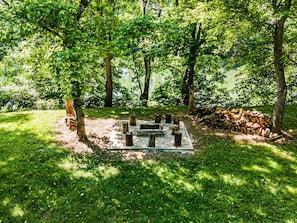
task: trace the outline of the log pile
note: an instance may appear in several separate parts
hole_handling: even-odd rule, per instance
[[[271,138],[278,136],[271,131],[272,127],[272,123],[271,116],[267,114],[264,114],[258,111],[254,111],[239,109],[223,109],[225,108],[210,106],[212,107],[198,107],[192,108],[190,113],[195,118],[193,119],[197,121],[213,127],[227,129],[248,134],[256,134],[264,137]]]

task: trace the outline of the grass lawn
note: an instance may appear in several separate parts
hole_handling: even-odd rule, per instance
[[[230,140],[223,140],[213,135],[205,138],[207,146],[190,156],[181,156],[176,154],[162,153],[150,159],[126,161],[118,157],[114,157],[103,152],[91,155],[82,155],[72,154],[55,143],[55,121],[64,115],[65,111],[34,111],[15,113],[0,113],[0,223],[14,222],[48,222],[52,223],[97,222],[285,222],[290,223],[297,222],[297,149],[296,140],[282,145],[253,144],[238,144]],[[94,117],[121,117],[128,114],[131,110],[117,108],[113,109],[87,110],[86,115]],[[297,134],[297,105],[291,105],[287,107],[284,119],[284,127]],[[164,113],[167,109],[161,110],[151,108],[132,111],[138,115],[148,116],[157,112]],[[170,108],[174,113],[182,112],[186,108]],[[270,107],[256,109],[272,112]]]

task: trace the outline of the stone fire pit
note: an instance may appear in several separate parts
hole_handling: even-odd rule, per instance
[[[109,149],[112,150],[156,150],[178,152],[188,152],[193,151],[193,146],[190,137],[186,128],[184,122],[180,121],[179,130],[182,134],[182,141],[181,146],[174,146],[174,135],[172,135],[172,127],[175,125],[172,123],[167,123],[163,122],[159,123],[152,121],[137,120],[136,126],[128,125],[129,131],[133,133],[133,146],[126,146],[126,142],[125,139],[126,135],[122,133],[122,122],[130,122],[127,120],[118,120],[115,124],[112,132],[110,136],[110,140]],[[149,147],[149,135],[155,135],[155,147]]]

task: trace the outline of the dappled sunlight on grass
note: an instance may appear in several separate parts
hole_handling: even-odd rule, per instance
[[[3,206],[7,206],[9,204],[10,200],[10,199],[6,197],[6,198],[3,199],[2,204]]]
[[[246,181],[245,179],[242,179],[233,175],[234,174],[219,174],[219,175],[223,182],[226,182],[224,183],[236,186],[242,186],[248,183]]]
[[[86,164],[82,162],[78,162],[80,161],[76,159],[69,155],[66,159],[63,160],[57,165],[72,175],[72,177],[77,178],[75,179],[84,178],[88,178],[97,181],[100,179],[105,179],[116,176],[120,173],[119,169],[113,166],[109,165],[104,165],[102,164],[98,166],[94,169],[88,169]]]
[[[270,158],[268,158],[267,161],[267,165],[272,168],[276,170],[281,171],[282,170],[282,166],[277,162],[273,160]]]
[[[213,181],[216,181],[217,180],[216,177],[213,176],[207,172],[202,170],[203,171],[199,171],[196,175],[195,173],[195,178],[202,180],[205,179]]]
[[[148,162],[143,161],[142,164],[147,170],[151,171],[157,175],[163,183],[165,183],[172,187],[173,190],[182,191],[184,190],[189,191],[195,191],[200,190],[202,189],[202,185],[197,182],[191,182],[189,177],[189,173],[184,169],[186,168],[180,168],[180,166],[177,170],[176,168],[172,169],[168,166],[164,164]]]
[[[254,165],[250,166],[243,166],[242,169],[244,170],[251,171],[262,172],[266,173],[270,173],[270,170],[267,168],[262,167],[258,165]]]
[[[259,209],[254,209],[254,211],[257,215],[265,217],[268,215],[266,214],[268,213],[264,212],[262,208],[257,208]]]
[[[271,152],[279,157],[290,161],[297,162],[297,161],[296,157],[294,153],[289,151],[286,151],[279,147],[271,145],[267,146],[267,147]]]
[[[25,213],[25,212],[20,205],[15,205],[15,206],[12,210],[12,216],[16,217],[20,217],[24,215]]]
[[[8,164],[6,161],[0,161],[0,167],[2,167]]]
[[[297,185],[296,187],[290,186],[286,186],[287,189],[289,193],[296,195],[297,195]]]

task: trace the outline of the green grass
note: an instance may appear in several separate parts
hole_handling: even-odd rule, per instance
[[[207,147],[194,155],[186,156],[164,153],[149,159],[128,161],[102,153],[91,155],[80,155],[72,154],[55,143],[54,122],[64,115],[64,111],[38,111],[30,112],[0,114],[0,222],[96,222],[289,222],[297,222],[297,146],[295,141],[279,145],[241,145],[212,136],[207,138]],[[128,109],[111,109],[89,110],[85,111],[89,116],[100,117],[121,117],[133,112]],[[295,113],[297,106],[293,105],[286,110],[284,125],[296,132],[297,126]],[[156,113],[165,113],[166,109],[149,108],[133,111],[136,115],[150,116]],[[166,108],[176,114],[182,112],[183,108]]]

